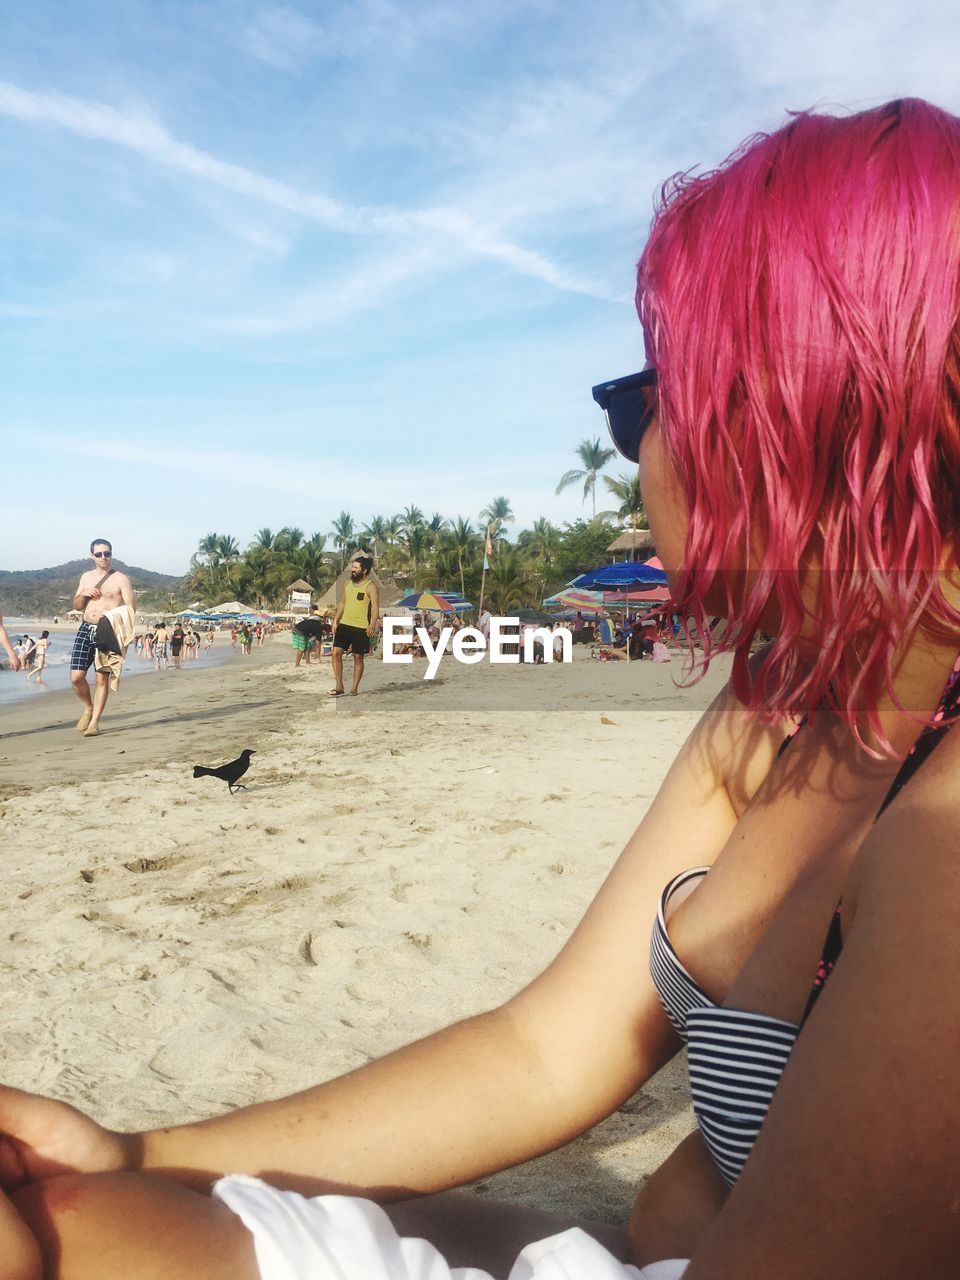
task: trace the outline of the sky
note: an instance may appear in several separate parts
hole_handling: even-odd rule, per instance
[[[83,556],[92,536],[110,537],[123,562],[180,574],[206,532],[230,533],[245,547],[262,526],[326,533],[343,509],[359,524],[410,506],[474,521],[494,496],[508,496],[520,529],[542,515],[559,524],[591,513],[578,487],[554,493],[581,440],[606,435],[590,386],[643,367],[632,280],[660,183],[675,172],[715,166],[749,134],[778,127],[792,109],[864,108],[900,95],[920,95],[960,113],[960,7],[949,0],[652,3],[637,0],[369,0],[276,4],[254,0],[37,0],[0,8],[0,362],[1,476],[0,569],[35,569]]]

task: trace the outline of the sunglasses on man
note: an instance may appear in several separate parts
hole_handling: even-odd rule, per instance
[[[648,369],[592,387],[592,396],[604,412],[610,436],[619,453],[632,462],[638,462],[641,440],[654,419],[655,403],[648,390],[658,384],[658,372],[656,368]]]
[[[92,554],[93,558],[112,558],[112,552],[94,552]]]

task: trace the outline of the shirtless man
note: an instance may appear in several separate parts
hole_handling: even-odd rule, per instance
[[[90,551],[94,567],[80,577],[73,604],[74,608],[83,612],[83,620],[75,637],[70,664],[71,681],[75,692],[84,704],[84,710],[75,727],[86,737],[99,735],[98,725],[109,695],[109,675],[97,672],[94,691],[92,697],[86,673],[94,661],[96,622],[108,611],[124,604],[135,610],[136,604],[131,582],[125,574],[112,568],[112,543],[101,538],[91,542]]]

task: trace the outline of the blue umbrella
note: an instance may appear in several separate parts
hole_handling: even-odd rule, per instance
[[[665,585],[667,581],[666,574],[662,568],[652,567],[645,563],[633,562],[623,562],[603,566],[575,578],[570,585],[579,590],[631,590],[642,586]]]

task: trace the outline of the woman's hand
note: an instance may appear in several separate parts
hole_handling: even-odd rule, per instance
[[[132,1166],[133,1139],[104,1129],[90,1118],[70,1105],[13,1088],[0,1085],[0,1187],[7,1191],[66,1172],[104,1172],[125,1170]]]

